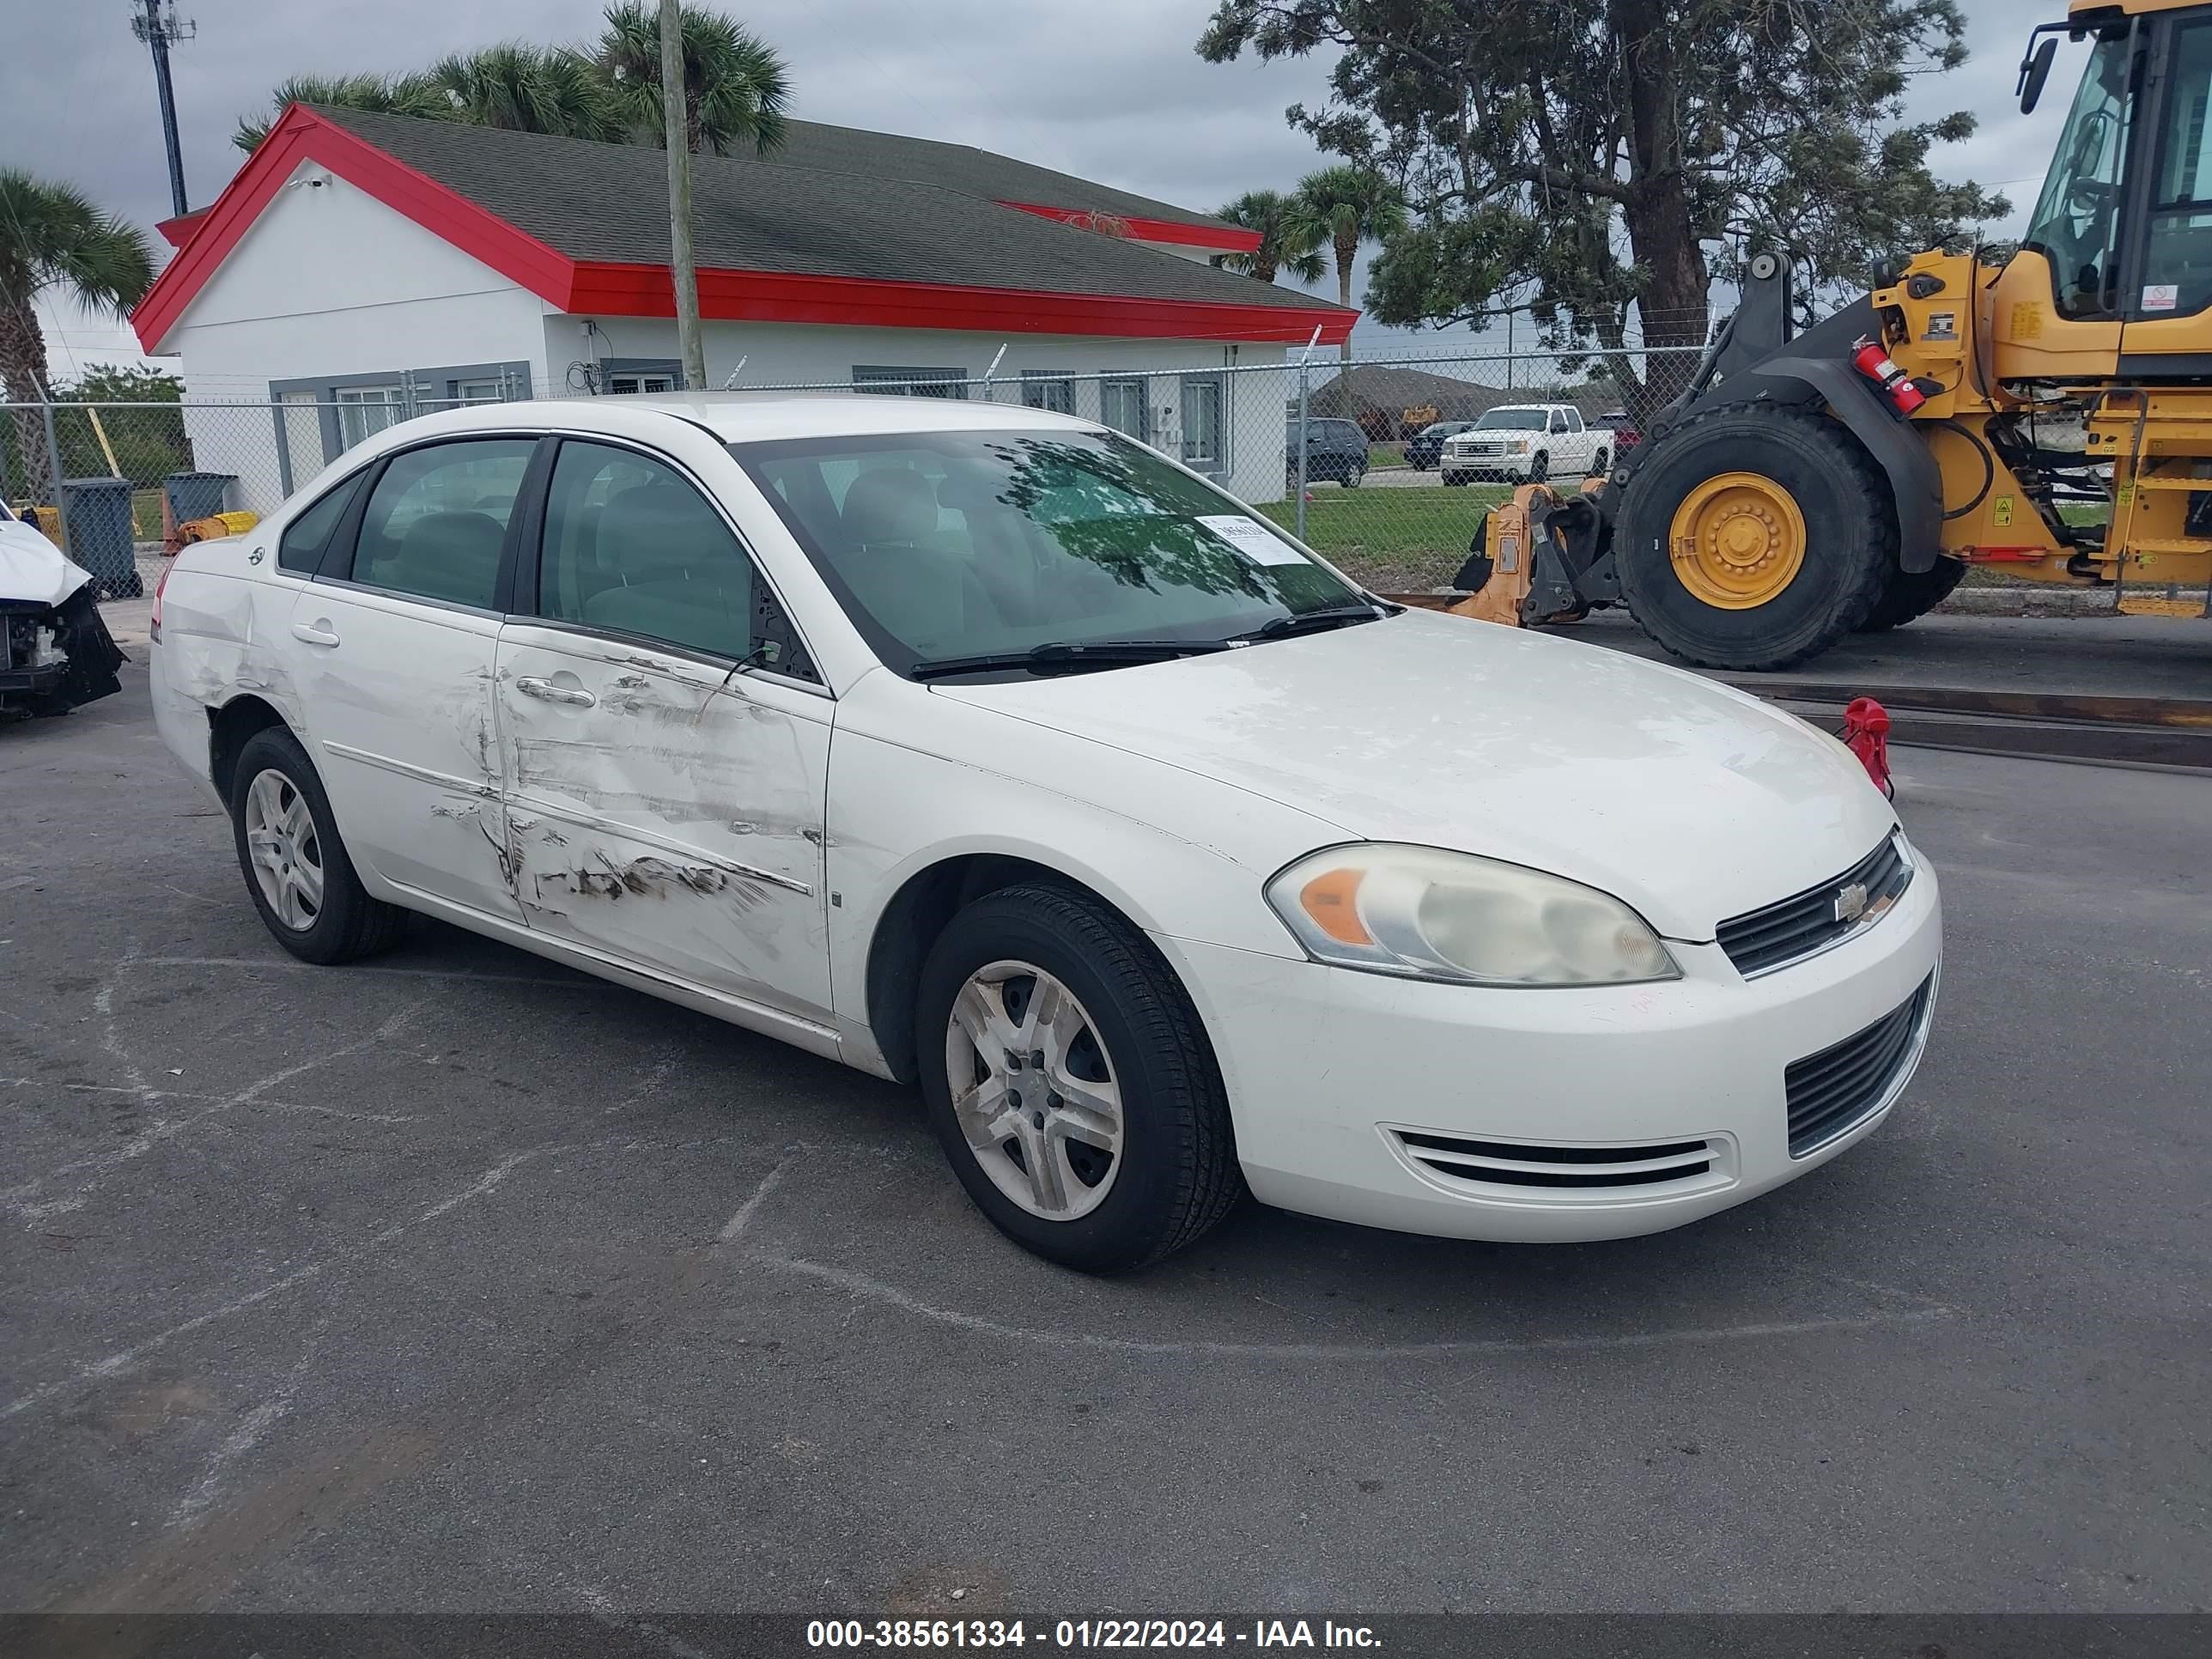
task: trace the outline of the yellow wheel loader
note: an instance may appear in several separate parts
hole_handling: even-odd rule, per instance
[[[1594,491],[1568,498],[1531,486],[1485,522],[1460,585],[1481,590],[1462,612],[1529,623],[1624,601],[1646,631],[1674,654],[1699,665],[1766,671],[1804,662],[1852,632],[1898,627],[1934,606],[1978,563],[2039,581],[2122,588],[2123,609],[2200,609],[2125,601],[2212,579],[2212,4],[2203,0],[2075,0],[2066,21],[2034,28],[2019,84],[2023,110],[2033,110],[2063,39],[2088,52],[2079,89],[2023,243],[2013,254],[1922,252],[1885,276],[1876,290],[1804,332],[1794,332],[1789,264],[1769,254],[1753,258],[1738,310],[1717,334],[1689,386]]]

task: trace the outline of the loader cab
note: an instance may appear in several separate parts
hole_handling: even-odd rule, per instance
[[[2051,166],[2021,246],[2048,261],[2054,310],[2069,321],[2123,324],[2124,356],[2160,356],[2184,350],[2203,360],[2212,349],[2212,3],[2176,4],[2170,0],[2133,0],[2125,3],[2076,7],[2068,24],[2054,27],[2090,49]],[[2038,42],[2032,37],[2022,88],[2039,89]]]

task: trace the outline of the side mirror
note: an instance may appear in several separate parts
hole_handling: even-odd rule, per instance
[[[2033,113],[2049,78],[2057,46],[2056,36],[2046,36],[2029,58],[2024,59],[2021,66],[2019,87],[2021,112],[2024,114]]]

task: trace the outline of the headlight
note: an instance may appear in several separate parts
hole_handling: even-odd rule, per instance
[[[1267,883],[1267,899],[1315,959],[1329,963],[1400,976],[1493,986],[1549,987],[1626,983],[1680,978],[1680,969],[1654,931],[1625,903],[1596,890],[1526,867],[1462,854],[1413,846],[1367,843],[1323,850],[1294,862]]]
[[[1517,454],[1528,453],[1530,446],[1528,441],[1523,440],[1511,441],[1510,447],[1511,452]]]

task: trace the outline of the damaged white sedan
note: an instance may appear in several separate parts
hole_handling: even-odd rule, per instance
[[[1138,1266],[1198,1237],[1245,1189],[1286,1208],[1415,1232],[1519,1241],[1619,1237],[1677,1226],[1774,1188],[1854,1145],[1889,1113],[1917,1061],[1932,1017],[1941,940],[1937,884],[1854,758],[1837,743],[1727,688],[1618,654],[1378,602],[1206,480],[1093,422],[987,403],[836,397],[598,400],[479,407],[396,426],[356,449],[250,533],[182,552],[156,601],[153,693],[166,742],[230,812],[247,890],[277,940],[306,960],[338,963],[390,944],[410,911],[434,916],[888,1077],[917,1083],[957,1176],[989,1219],[1032,1250],[1091,1271]]]
[[[98,612],[91,574],[69,559],[40,531],[17,519],[0,502],[0,720],[63,714],[75,707],[112,695],[121,688],[115,670],[124,659]]]

